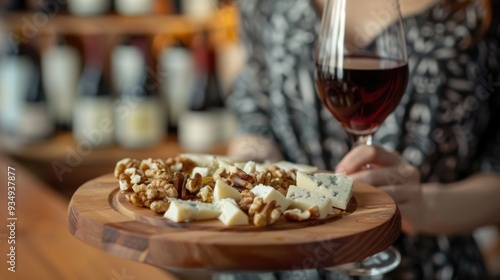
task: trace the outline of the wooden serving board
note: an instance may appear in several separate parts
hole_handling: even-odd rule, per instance
[[[336,210],[336,214],[321,220],[314,220],[303,222],[288,222],[283,219],[270,227],[240,226],[227,227],[217,220],[182,223],[174,223],[146,208],[138,208],[127,202],[124,193],[118,189],[118,180],[109,174],[86,183],[77,190],[70,203],[68,212],[69,230],[76,237],[86,243],[109,253],[167,269],[200,269],[218,271],[250,271],[304,269],[330,267],[360,260],[386,249],[394,242],[400,233],[401,221],[399,212],[394,202],[388,195],[374,187],[365,184],[355,183],[353,197],[346,211]]]

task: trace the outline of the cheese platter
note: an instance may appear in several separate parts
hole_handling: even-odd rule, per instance
[[[115,255],[167,269],[197,269],[213,271],[266,271],[323,268],[359,261],[388,248],[399,236],[401,225],[400,214],[394,201],[388,195],[374,187],[358,182],[350,182],[348,176],[312,169],[306,166],[283,163],[263,165],[254,163],[238,163],[219,158],[216,165],[211,159],[204,162],[185,155],[171,161],[171,166],[162,161],[149,159],[141,161],[124,160],[118,163],[115,172],[92,180],[81,186],[73,196],[68,209],[69,231],[77,238],[87,244]],[[169,185],[179,181],[174,174],[189,166],[182,184],[174,187]],[[163,178],[161,183],[147,178],[146,174]],[[169,170],[168,174],[147,171],[152,169]],[[270,170],[277,171],[265,179],[261,175]],[[192,160],[179,163],[179,158]],[[333,191],[330,182],[337,188]],[[246,177],[248,181],[238,180]]]

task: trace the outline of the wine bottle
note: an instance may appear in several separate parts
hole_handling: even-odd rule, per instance
[[[70,1],[52,0],[41,0],[43,1],[37,0],[33,0],[38,2],[41,7],[37,10],[40,10],[46,14],[53,15],[58,15],[66,13],[68,8],[68,2]]]
[[[128,51],[130,61],[136,61],[135,65],[129,64],[128,66],[140,71],[140,79],[137,79],[137,72],[131,72],[127,73],[129,80],[134,82],[134,84],[122,84],[120,88],[120,99],[115,105],[115,118],[117,122],[116,133],[116,139],[118,144],[126,148],[145,148],[156,145],[165,138],[166,118],[162,104],[158,97],[158,92],[161,85],[156,81],[151,67],[146,66],[150,60],[149,45],[145,37],[136,37],[131,40],[136,51]],[[137,54],[139,50],[141,54]]]
[[[54,130],[54,123],[50,116],[46,101],[40,71],[37,65],[29,79],[29,88],[23,106],[22,114],[20,115],[19,122],[17,125],[17,129],[16,136],[25,141],[29,142],[43,140],[51,136]]]
[[[5,5],[5,10],[10,11],[20,12],[25,11],[28,9],[28,5],[27,0],[8,0]]]
[[[115,0],[115,8],[118,13],[126,15],[145,15],[152,14],[154,11],[155,5],[155,1],[157,0]]]
[[[217,8],[217,0],[182,0],[182,12],[193,20],[202,22],[207,20],[213,15]]]
[[[118,144],[124,147],[133,149],[150,147],[156,145],[162,141],[166,135],[165,133],[166,121],[161,102],[159,102],[156,91],[159,86],[148,71],[144,71],[142,82],[128,91],[122,92],[122,96],[115,106],[115,119],[117,120],[116,137]]]
[[[190,91],[194,80],[194,74],[195,69],[192,55],[190,51],[185,45],[180,42],[178,42],[171,47],[164,50],[159,57],[159,62],[161,73],[166,73],[161,80],[161,91],[163,100],[165,100],[168,113],[169,127],[170,129],[176,131],[178,124],[179,116],[183,114],[188,108]]]
[[[95,15],[107,13],[111,7],[111,0],[72,0],[68,2],[68,9],[72,14],[84,16],[89,15]]]
[[[115,47],[111,56],[111,67],[113,86],[116,92],[120,94],[124,91],[129,91],[140,83],[143,75],[144,69],[146,69],[145,53],[147,46],[147,42],[140,37],[127,37],[122,43]]]
[[[193,87],[190,98],[189,110],[182,115],[179,126],[179,139],[182,146],[189,151],[207,151],[217,144],[223,141],[224,129],[224,113],[225,109],[224,100],[224,96],[217,73],[215,65],[215,50],[209,45],[208,38],[208,33],[206,32],[196,38],[199,40],[194,50],[194,54],[197,69],[196,82]]]
[[[23,104],[30,85],[27,81],[27,77],[31,77],[34,71],[35,65],[28,52],[26,44],[22,43],[15,47],[10,45],[6,55],[2,60],[0,64],[0,126],[4,134],[15,135],[17,131],[20,118],[23,108]]]
[[[103,45],[100,37],[93,36],[84,39],[85,53],[85,65],[78,87],[78,97],[75,103],[73,122],[73,133],[76,141],[83,145],[99,147],[107,146],[113,143],[113,134],[114,126],[112,109],[113,97],[112,92],[105,78],[103,66]]]
[[[182,14],[183,12],[183,4],[182,6],[183,0],[172,0],[172,8],[173,14]]]
[[[81,60],[80,55],[77,49],[67,44],[63,37],[59,37],[56,43],[45,50],[42,54],[42,79],[49,107],[58,128],[65,130],[70,130],[72,121],[73,107],[77,94],[77,89],[80,76]]]

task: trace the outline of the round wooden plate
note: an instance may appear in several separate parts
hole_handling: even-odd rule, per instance
[[[78,189],[71,200],[68,211],[69,229],[72,234],[83,242],[112,254],[164,268],[191,269],[201,269],[217,271],[252,271],[324,268],[361,260],[385,249],[393,243],[400,233],[401,221],[399,212],[394,202],[388,195],[374,187],[365,184],[355,183],[352,199],[346,211],[338,211],[324,219],[297,223],[281,220],[269,227],[242,226],[226,227],[217,220],[176,224],[148,209],[135,207],[126,201],[124,193],[119,190],[117,180],[110,174],[88,182]]]

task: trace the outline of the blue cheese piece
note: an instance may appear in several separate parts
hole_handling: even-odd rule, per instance
[[[303,211],[307,210],[315,205],[319,208],[320,215],[318,218],[322,219],[332,212],[332,202],[329,196],[320,194],[320,193],[303,188],[297,186],[291,185],[288,190],[286,198],[291,202],[289,209],[297,208]]]
[[[330,198],[334,207],[345,210],[352,196],[353,179],[343,174],[321,173],[314,174],[298,171],[296,182],[297,186],[304,188],[308,190],[317,192]]]
[[[284,211],[288,208],[291,202],[286,199],[286,197],[272,187],[260,184],[256,186],[250,191],[256,196],[259,196],[263,198],[264,202],[268,203],[269,202],[273,200],[276,200],[277,206],[281,206],[281,210]]]
[[[203,220],[216,219],[221,213],[220,209],[216,205],[207,203],[203,203],[194,201],[170,200],[170,205],[167,211],[165,212],[164,217],[174,222],[187,222],[197,220]]]

